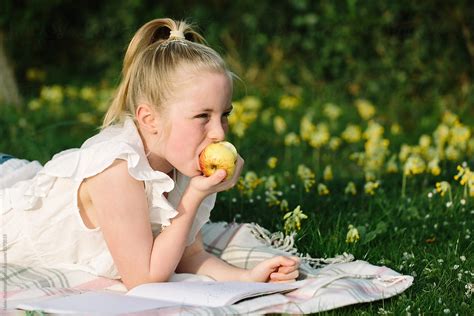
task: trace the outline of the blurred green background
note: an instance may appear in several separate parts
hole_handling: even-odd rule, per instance
[[[430,127],[424,118],[448,108],[464,117],[473,117],[474,109],[467,106],[473,102],[474,48],[474,5],[472,1],[333,1],[288,0],[284,1],[151,1],[129,0],[107,1],[23,1],[3,0],[0,9],[0,29],[4,36],[5,45],[23,96],[36,96],[40,86],[46,84],[102,84],[113,86],[117,83],[124,51],[134,32],[143,24],[153,18],[165,16],[195,22],[212,47],[225,56],[232,69],[244,80],[246,86],[237,93],[258,93],[266,97],[280,90],[294,93],[296,89],[303,89],[310,99],[327,99],[338,103],[354,96],[367,98],[379,106],[386,116],[398,121],[408,129]],[[32,68],[44,71],[45,76],[42,82],[28,80],[28,70]]]

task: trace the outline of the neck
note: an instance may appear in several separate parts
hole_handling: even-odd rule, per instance
[[[142,132],[139,128],[138,130],[139,134],[142,141],[145,153],[148,161],[152,169],[156,171],[160,171],[167,174],[172,176],[172,173],[174,168],[163,156],[156,152],[158,145],[156,135],[149,135],[145,132]]]
[[[163,158],[156,155],[152,153],[150,153],[147,157],[149,163],[152,169],[156,171],[160,171],[169,175],[173,173],[174,167],[170,164]],[[147,149],[146,151],[145,149],[145,153],[148,153]]]

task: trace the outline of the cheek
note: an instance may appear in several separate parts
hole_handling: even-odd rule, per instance
[[[168,146],[174,153],[179,159],[181,154],[181,156],[186,156],[188,159],[190,155],[194,155],[202,140],[202,131],[198,128],[194,126],[190,126],[189,124],[184,124],[175,127],[170,136]],[[180,157],[184,159],[185,157]]]
[[[229,128],[229,124],[227,118],[226,120],[222,122],[222,126],[224,130],[224,131],[227,135]]]

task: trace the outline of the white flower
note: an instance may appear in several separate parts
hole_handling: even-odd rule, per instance
[[[428,198],[432,199],[431,198],[433,197],[433,193],[431,192],[428,193]]]
[[[466,204],[466,200],[465,199],[461,199],[460,201],[461,205],[465,205]]]

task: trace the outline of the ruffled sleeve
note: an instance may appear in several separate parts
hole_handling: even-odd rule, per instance
[[[129,174],[136,179],[150,184],[150,194],[153,208],[164,208],[162,215],[153,219],[166,225],[169,221],[168,217],[177,215],[170,210],[169,204],[158,202],[163,200],[163,193],[173,190],[174,182],[169,176],[162,172],[153,170],[146,159],[142,142],[132,119],[127,119],[122,126],[111,126],[89,139],[79,148],[66,150],[55,155],[34,178],[27,183],[21,182],[6,193],[9,198],[7,202],[12,209],[27,210],[34,209],[41,199],[46,197],[57,178],[69,178],[79,183],[84,179],[95,175],[101,172],[111,165],[117,159],[122,159],[127,161]]]

